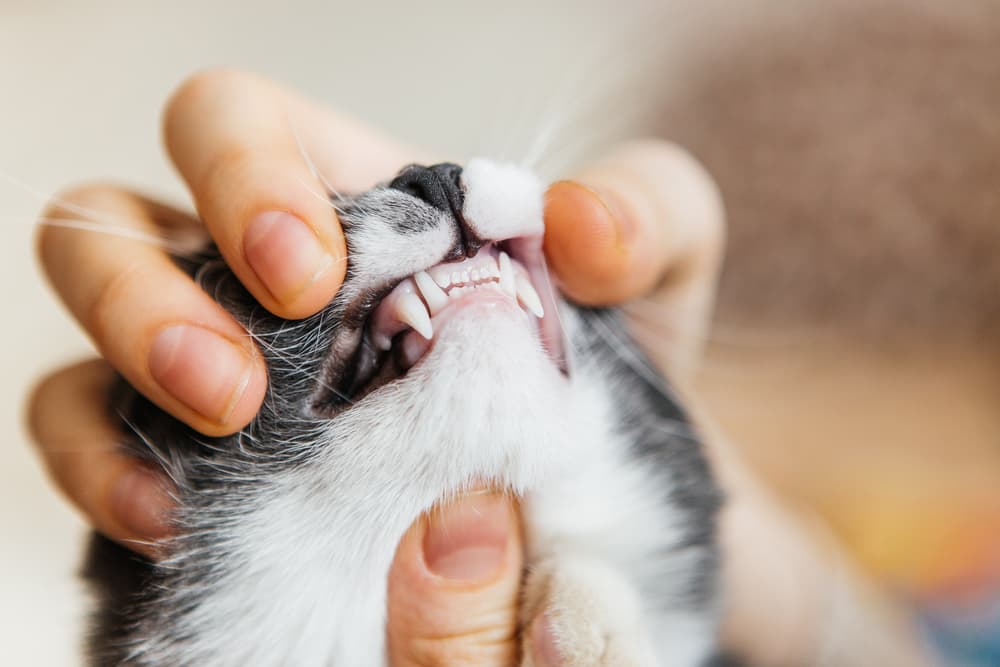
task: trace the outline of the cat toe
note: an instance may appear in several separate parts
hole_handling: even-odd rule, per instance
[[[657,665],[645,632],[639,596],[628,579],[600,561],[584,558],[561,558],[535,568],[529,576],[525,592],[525,624],[522,643],[522,667],[653,667]]]

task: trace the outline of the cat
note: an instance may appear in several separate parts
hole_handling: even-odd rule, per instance
[[[476,484],[500,488],[520,498],[528,553],[523,607],[530,616],[548,609],[557,643],[574,648],[575,664],[693,667],[714,659],[720,606],[716,520],[722,501],[686,413],[629,337],[617,311],[573,306],[554,293],[542,260],[543,185],[529,170],[476,158],[465,164],[411,165],[387,182],[354,196],[332,195],[349,250],[346,280],[334,300],[315,316],[294,322],[271,315],[245,290],[214,249],[180,261],[205,290],[242,322],[258,343],[269,369],[269,393],[252,424],[233,436],[206,438],[161,411],[122,382],[112,401],[123,421],[124,447],[163,469],[176,486],[175,536],[164,545],[166,557],[155,564],[95,534],[84,571],[99,599],[88,650],[93,665],[269,665],[377,667],[385,664],[386,579],[399,538],[420,514]]]

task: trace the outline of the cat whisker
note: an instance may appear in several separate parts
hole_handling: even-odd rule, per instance
[[[615,327],[611,326],[607,320],[610,315],[600,312],[591,319],[595,326],[595,331],[607,342],[609,346],[618,356],[624,362],[631,368],[651,386],[665,396],[669,398],[669,392],[657,370],[636,353],[629,341],[625,338],[623,333]]]
[[[180,460],[180,453],[175,450],[162,448],[156,445],[128,416],[123,410],[118,410],[117,413],[122,423],[127,426],[130,431],[143,442],[147,451],[155,457],[159,466],[172,482],[175,488],[181,488],[185,481],[184,470]],[[168,494],[172,494],[172,491],[168,490]]]
[[[648,41],[636,39],[636,35],[645,34],[643,20],[638,17],[636,21],[627,23],[617,31],[617,37],[606,37],[604,43],[612,45],[613,51],[595,52],[589,60],[580,60],[575,53],[576,76],[560,78],[565,83],[549,98],[536,136],[525,157],[523,164],[548,175],[560,174],[568,167],[614,141],[635,133],[642,124],[640,115],[652,115],[656,105],[631,103],[632,100],[649,98],[649,77],[659,75],[651,66],[664,60],[658,49],[651,49]],[[573,141],[563,143],[558,153],[571,155],[555,164],[551,164],[557,155],[549,152],[560,134]],[[595,134],[594,127],[601,128],[600,134]],[[591,117],[597,122],[585,122]]]
[[[296,125],[289,114],[286,113],[286,119],[297,145],[299,151],[311,173],[320,181],[327,190],[328,194],[335,196],[338,199],[344,199],[344,197],[325,177],[318,168],[307,150]],[[328,202],[330,197],[327,197]]]
[[[137,241],[157,247],[174,256],[183,256],[195,252],[205,245],[207,236],[193,228],[176,230],[178,238],[171,238],[167,235],[172,229],[161,228],[162,233],[158,235],[137,229],[132,220],[46,195],[29,185],[7,174],[0,172],[0,179],[30,195],[42,202],[47,202],[51,209],[64,211],[77,217],[44,217],[36,220],[35,225],[106,234]]]
[[[309,193],[335,210],[339,214],[343,215],[345,212],[342,208],[338,206],[334,200],[315,191],[305,180],[299,177],[297,179]]]
[[[176,256],[188,255],[196,250],[191,244],[178,241],[174,241],[129,227],[119,227],[83,219],[55,218],[41,218],[35,223],[41,226],[45,226],[105,234],[142,242],[156,247]]]
[[[331,386],[317,373],[306,369],[304,362],[297,362],[293,355],[273,345],[263,336],[254,332],[253,316],[247,324],[249,337],[258,345],[283,361],[290,364],[294,370],[300,373],[302,378],[309,380],[350,404],[354,404],[352,400]],[[302,345],[298,344],[293,352],[301,354]]]

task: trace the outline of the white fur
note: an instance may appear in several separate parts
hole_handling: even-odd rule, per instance
[[[353,267],[371,283],[387,282],[416,272],[438,262],[454,244],[457,238],[457,232],[448,215],[436,214],[436,224],[414,236],[401,234],[375,214],[369,214],[365,220],[351,236],[351,250],[350,261]]]
[[[543,205],[544,186],[535,174],[519,167],[478,158],[469,161],[463,171],[463,182],[466,187],[463,215],[471,228],[482,238],[504,239],[525,236],[540,236],[543,232]]]

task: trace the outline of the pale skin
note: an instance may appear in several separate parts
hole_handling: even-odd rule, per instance
[[[59,370],[40,382],[31,403],[31,422],[41,457],[56,484],[99,531],[155,559],[157,540],[166,536],[170,502],[164,480],[115,449],[116,429],[105,417],[104,394],[116,369],[159,406],[206,435],[232,434],[253,419],[268,381],[263,363],[238,324],[171,263],[164,250],[127,238],[43,226],[37,242],[41,261],[57,293],[94,341],[103,358]],[[320,174],[338,190],[365,189],[410,162],[425,162],[420,153],[253,74],[213,69],[190,78],[170,98],[163,117],[167,152],[193,195],[199,220],[121,188],[101,184],[76,187],[61,194],[60,201],[103,212],[153,235],[171,227],[204,224],[240,280],[266,308],[283,317],[300,318],[318,311],[333,297],[343,280],[346,249],[335,211],[315,195],[326,189],[303,158],[300,141]],[[671,320],[664,351],[655,357],[681,386],[697,364],[710,310],[723,241],[723,211],[714,183],[694,159],[673,145],[651,140],[623,145],[547,191],[545,253],[564,293],[583,304],[615,304],[643,294],[661,304]],[[736,451],[703,420],[709,456],[729,499],[720,526],[724,551],[725,635],[728,644],[766,664],[812,664],[822,654],[840,664],[855,664],[848,654],[873,641],[886,657],[877,664],[916,664],[901,628],[842,559],[822,528],[789,511],[743,466]],[[393,667],[434,667],[457,664],[508,667],[518,662],[518,592],[523,560],[518,511],[500,496],[485,491],[435,511],[415,523],[401,541],[389,581],[388,640]],[[537,633],[535,663],[555,667],[561,662],[541,616],[526,631]],[[858,619],[851,627],[838,628],[832,610],[845,599]]]

